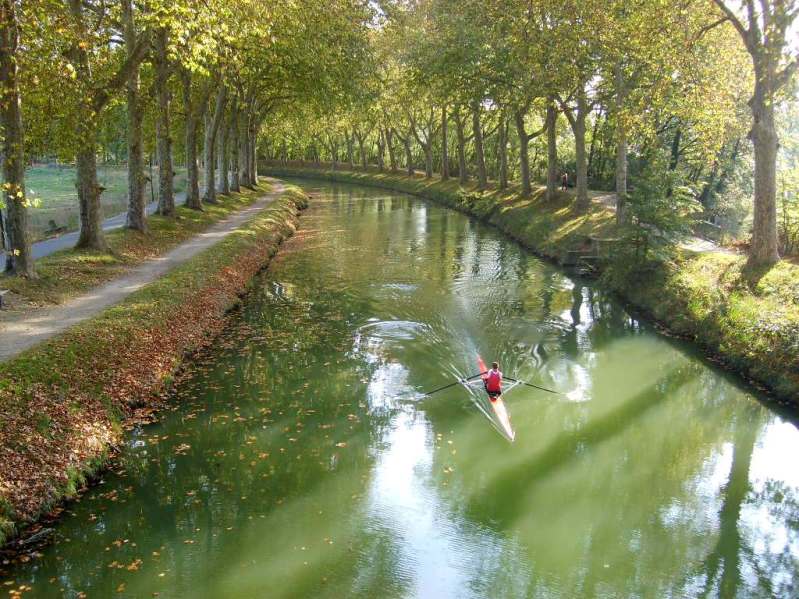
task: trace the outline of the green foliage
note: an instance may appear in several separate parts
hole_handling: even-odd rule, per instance
[[[701,205],[696,199],[694,190],[683,183],[679,174],[668,167],[668,162],[663,155],[652,157],[645,170],[635,179],[633,190],[628,197],[626,209],[626,219],[620,231],[623,241],[621,251],[634,261],[642,262],[650,260],[667,260],[670,256],[673,245],[691,232],[691,228],[696,216],[702,209]]]

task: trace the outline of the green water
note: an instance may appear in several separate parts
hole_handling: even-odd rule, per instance
[[[72,505],[57,527],[57,541],[25,564],[6,564],[8,590],[30,585],[28,596],[151,597],[591,597],[796,596],[799,570],[799,432],[794,424],[760,404],[753,394],[679,344],[660,336],[591,284],[576,281],[462,215],[394,193],[308,182],[316,195],[299,231],[261,279],[228,330],[177,389],[173,410],[158,424],[133,431],[117,471]],[[475,372],[475,354],[500,361],[506,374],[565,392],[561,397],[519,386],[505,397],[517,437],[511,445],[492,424],[485,399],[458,386],[425,400],[420,392]]]

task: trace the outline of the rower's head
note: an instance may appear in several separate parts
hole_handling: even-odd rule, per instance
[[[492,369],[494,370],[498,370],[499,366],[497,362],[492,362]]]

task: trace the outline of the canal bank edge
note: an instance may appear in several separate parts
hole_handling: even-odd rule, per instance
[[[123,438],[124,428],[145,418],[160,405],[175,373],[194,352],[210,344],[225,324],[225,314],[237,303],[254,276],[268,264],[282,242],[296,231],[300,211],[309,205],[307,196],[296,187],[288,186],[282,195],[241,227],[205,251],[91,319],[5,363],[0,364],[0,547],[63,500],[75,496],[86,481],[105,465]]]
[[[799,406],[799,266],[785,262],[757,278],[751,285],[742,282],[741,272],[745,267],[745,258],[731,254],[682,254],[667,262],[650,263],[635,269],[616,267],[611,256],[595,275],[627,304],[675,335],[693,341],[715,362],[738,373],[754,385],[770,392],[782,405]],[[454,180],[426,179],[397,173],[352,171],[324,168],[287,166],[272,163],[259,166],[268,175],[326,180],[364,185],[404,192],[445,205],[490,224],[535,253],[565,266],[586,242],[588,236],[601,238],[612,235],[615,212],[594,204],[590,215],[576,215],[570,210],[571,197],[561,194],[551,202],[544,201],[542,189],[523,199],[515,191],[479,190],[472,186],[462,187]]]

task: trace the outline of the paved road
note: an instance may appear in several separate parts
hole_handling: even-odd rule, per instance
[[[0,324],[0,361],[8,360],[25,350],[58,334],[78,323],[94,316],[103,310],[122,301],[131,294],[225,238],[262,210],[284,191],[285,187],[274,179],[271,191],[259,198],[256,202],[218,222],[202,233],[190,239],[163,255],[147,261],[129,270],[126,274],[65,303],[57,306],[37,309],[23,315],[20,319]]]
[[[79,236],[79,232],[75,231],[37,242],[32,245],[32,253],[35,260],[63,249],[71,248],[76,244]],[[123,227],[126,222],[126,213],[122,213],[104,220],[102,226],[103,230],[107,231]],[[175,193],[175,200],[177,205],[185,204],[186,198],[186,192]],[[0,273],[5,272],[6,262],[6,251],[0,251]],[[157,212],[158,202],[153,202],[147,205],[147,212],[149,216]]]

